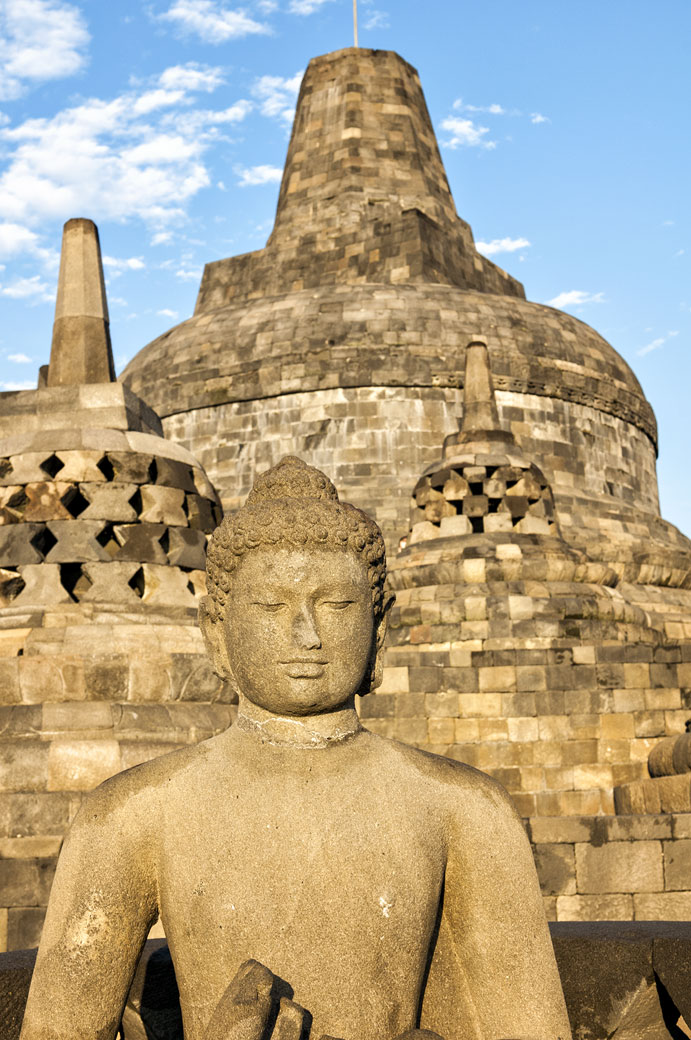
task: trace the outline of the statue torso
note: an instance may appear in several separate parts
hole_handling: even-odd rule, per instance
[[[161,914],[179,978],[187,1040],[198,1040],[212,1011],[241,962],[254,957],[292,985],[295,1000],[314,1015],[313,1037],[326,1033],[352,1040],[395,1035],[413,1025],[438,911],[445,866],[445,824],[439,807],[438,784],[420,774],[395,745],[364,733],[331,748],[314,750],[276,748],[233,729],[206,745],[194,768],[172,776],[168,784],[180,787],[181,797],[165,797],[156,833]]]

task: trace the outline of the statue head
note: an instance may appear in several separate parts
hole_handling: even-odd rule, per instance
[[[385,633],[386,613],[393,599],[384,593],[386,568],[384,540],[376,523],[361,510],[340,501],[334,485],[324,474],[291,455],[258,477],[243,509],[225,518],[210,540],[207,559],[207,595],[200,606],[200,622],[217,672],[250,701],[278,714],[314,714],[330,710],[374,689],[381,681],[380,657]]]

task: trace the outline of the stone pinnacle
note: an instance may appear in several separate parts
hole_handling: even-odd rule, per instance
[[[476,441],[491,441],[514,442],[513,434],[501,428],[497,408],[487,345],[485,339],[477,338],[468,343],[466,349],[464,387],[464,404],[463,417],[459,432],[448,436],[444,442],[444,457],[448,457],[456,445],[467,445]]]
[[[70,220],[64,225],[54,325],[47,386],[113,382],[115,377],[109,329],[109,318],[99,239],[97,227],[91,220],[79,218]]]

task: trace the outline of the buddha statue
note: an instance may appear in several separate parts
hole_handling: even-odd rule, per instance
[[[221,735],[118,774],[88,796],[66,839],[55,878],[21,1036],[25,1040],[112,1040],[147,933],[160,914],[178,980],[185,1040],[262,1035],[233,1025],[238,987],[267,994],[276,978],[291,988],[272,1029],[297,1040],[309,1021],[312,1037],[388,1040],[415,1029],[434,1031],[448,1040],[566,1040],[570,1030],[529,843],[508,795],[498,783],[470,767],[373,734],[360,724],[354,698],[377,687],[390,597],[385,590],[385,550],[380,530],[366,514],[343,502],[326,476],[291,456],[258,478],[243,509],[226,518],[210,539],[206,596],[200,608],[201,627],[218,673],[238,688],[238,721]]]

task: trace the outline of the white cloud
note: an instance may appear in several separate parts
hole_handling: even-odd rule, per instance
[[[70,76],[79,71],[87,63],[84,51],[90,39],[82,14],[75,5],[56,0],[4,0],[0,5],[0,99],[12,99],[21,96],[30,84]]]
[[[109,256],[103,256],[103,266],[115,273],[121,273],[128,270],[141,270],[145,268],[145,264],[142,257],[134,257],[123,259],[114,258]]]
[[[671,338],[673,338],[679,335],[679,330],[671,330],[667,332],[667,336]]]
[[[294,118],[296,100],[305,70],[300,70],[290,78],[268,75],[262,76],[257,80],[252,88],[252,94],[259,100],[261,114],[270,117],[280,119],[290,124]]]
[[[190,62],[184,65],[170,66],[159,76],[159,83],[162,88],[168,90],[199,91],[212,92],[225,82],[221,68],[205,66]]]
[[[387,12],[379,10],[372,10],[365,18],[363,23],[365,30],[385,29],[389,27],[389,16]]]
[[[476,125],[472,120],[451,116],[444,119],[441,124],[443,129],[452,136],[444,144],[448,147],[454,149],[460,146],[477,147],[489,150],[496,148],[496,142],[485,139],[485,135],[489,133],[489,128]]]
[[[281,181],[283,173],[282,169],[268,165],[259,165],[249,168],[240,168],[236,171],[240,174],[239,186],[248,186],[261,185],[269,183],[277,183]]]
[[[23,381],[0,381],[0,388],[4,391],[15,391],[32,390],[36,389],[36,380],[27,380]]]
[[[549,118],[540,113],[536,112],[531,114],[531,123],[536,124],[540,124],[550,122]]]
[[[681,248],[673,255],[676,257],[680,257],[684,255],[685,255],[685,249]]]
[[[496,102],[486,106],[476,106],[471,104],[467,104],[463,102],[462,98],[458,98],[453,104],[453,109],[459,111],[465,111],[473,113],[485,113],[495,115],[505,115],[507,110]]]
[[[151,246],[164,245],[170,243],[174,237],[171,231],[161,231],[154,234],[150,242]]]
[[[7,257],[23,252],[33,251],[38,241],[38,236],[31,230],[21,225],[9,222],[0,223],[0,256]]]
[[[200,281],[203,270],[199,267],[181,267],[175,271],[175,275],[182,280]]]
[[[0,178],[0,251],[39,251],[35,232],[46,219],[65,219],[80,211],[99,215],[99,220],[139,218],[163,232],[166,224],[183,216],[187,201],[212,181],[202,158],[212,142],[218,139],[218,127],[238,123],[252,110],[252,102],[242,99],[221,110],[191,108],[195,91],[209,92],[222,82],[218,70],[189,65],[165,69],[154,83],[109,99],[90,98],[49,118],[31,118],[16,126],[0,128],[0,142],[6,157],[6,167]]]
[[[178,312],[167,308],[164,308],[157,311],[157,315],[173,319],[177,319],[178,315]]]
[[[0,295],[15,299],[29,299],[34,298],[34,302],[55,302],[55,288],[42,281],[39,275],[29,277],[19,278],[7,286],[0,286]]]
[[[476,246],[477,250],[486,256],[490,256],[501,253],[511,253],[530,246],[530,241],[524,238],[520,238],[514,239],[507,237],[500,239],[495,239],[489,242],[477,241]]]
[[[268,26],[253,19],[241,10],[233,10],[214,0],[176,0],[160,18],[175,23],[183,32],[197,35],[204,42],[218,45],[232,39],[240,38],[252,34],[262,34],[270,31]]]
[[[576,306],[593,303],[599,303],[604,302],[604,293],[590,293],[578,290],[573,290],[560,293],[554,298],[546,302],[548,306],[560,308]]]
[[[13,363],[18,364],[30,364],[34,362],[30,357],[23,353],[16,353],[7,355],[7,360]]]
[[[326,3],[331,2],[331,0],[290,0],[289,9],[289,13],[301,15],[309,15],[320,9]]]
[[[637,351],[638,356],[644,356],[662,347],[666,341],[666,337],[658,337],[653,340],[647,345]]]

